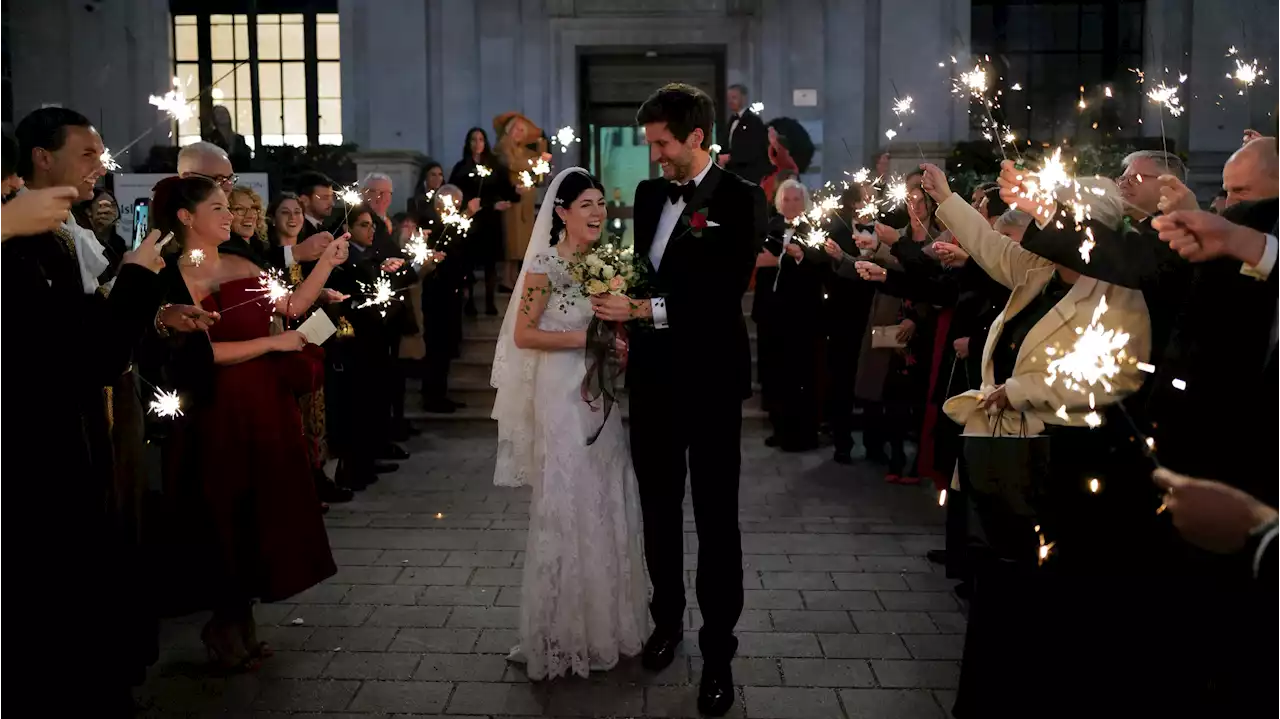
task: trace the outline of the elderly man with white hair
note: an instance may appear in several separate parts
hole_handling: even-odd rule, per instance
[[[179,176],[184,177],[196,176],[211,180],[221,188],[224,194],[229,195],[236,186],[239,179],[233,170],[231,162],[226,152],[214,143],[199,141],[183,147],[179,152],[177,166]],[[273,246],[269,252],[269,256],[261,259],[273,266],[286,268],[296,264],[316,262],[334,238],[330,233],[320,232],[293,246]],[[233,236],[223,245],[227,249],[235,248],[242,254],[251,253],[249,246],[243,239]]]

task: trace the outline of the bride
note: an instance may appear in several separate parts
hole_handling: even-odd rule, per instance
[[[507,310],[498,343],[490,383],[498,390],[492,417],[500,424],[495,485],[532,487],[531,513],[523,575],[519,646],[512,650],[510,660],[526,663],[529,679],[538,680],[613,668],[621,656],[640,654],[647,631],[646,586],[640,545],[641,529],[637,489],[620,411],[611,412],[597,440],[588,446],[588,439],[600,426],[602,415],[582,400],[580,388],[586,369],[586,331],[593,315],[591,305],[568,275],[571,263],[598,239],[607,214],[602,183],[576,166],[555,176],[535,222],[518,283]]]

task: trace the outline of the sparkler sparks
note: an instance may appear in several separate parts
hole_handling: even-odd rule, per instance
[[[519,179],[523,187],[527,188],[531,188],[534,186],[535,182],[531,174],[527,169],[519,174]]]
[[[764,110],[764,104],[761,102],[753,102],[749,107],[749,111],[757,115],[762,114]]]
[[[561,152],[567,152],[569,145],[580,141],[572,127],[567,126],[559,129],[556,134],[556,140],[560,147]]]
[[[1034,530],[1037,534],[1039,543],[1038,552],[1038,564],[1043,565],[1048,559],[1056,543],[1054,542],[1046,542],[1043,534],[1040,525],[1035,525]]]
[[[1100,481],[1096,478],[1091,478],[1088,483],[1088,487],[1090,492],[1094,494],[1098,494],[1101,490],[1101,485]]]
[[[1121,363],[1125,358],[1124,348],[1131,336],[1125,332],[1107,328],[1100,322],[1108,307],[1103,296],[1094,312],[1089,327],[1077,330],[1078,337],[1072,350],[1048,362],[1046,384],[1052,386],[1062,374],[1066,388],[1083,391],[1100,384],[1108,392],[1112,391],[1111,381],[1122,369]],[[1046,354],[1053,356],[1057,352],[1052,348],[1046,348]]]
[[[1147,93],[1148,98],[1153,102],[1163,108],[1167,108],[1172,117],[1179,117],[1182,113],[1184,108],[1181,105],[1178,96],[1178,89],[1177,85],[1171,86],[1161,83]]]
[[[913,114],[913,99],[911,96],[907,96],[900,99],[895,97],[893,108],[893,112],[900,117],[905,114]]]
[[[1252,85],[1257,78],[1264,73],[1258,69],[1256,59],[1249,63],[1245,63],[1238,59],[1235,60],[1236,67],[1235,72],[1227,74],[1228,79],[1232,79],[1241,82],[1247,87]]]
[[[938,503],[939,506],[945,506],[947,498],[947,489],[943,489],[939,492]]]
[[[478,165],[473,173],[469,175],[473,177],[477,176],[481,178],[487,178],[492,174],[492,170],[488,167],[483,165]]]
[[[176,391],[168,391],[155,389],[154,397],[149,406],[150,411],[159,417],[166,418],[174,418],[183,416],[180,399]]]
[[[533,174],[538,177],[541,177],[550,173],[551,170],[549,162],[545,159],[539,158],[536,162],[532,161],[530,162]]]
[[[364,200],[358,188],[355,184],[341,188],[338,194],[343,203],[348,206],[353,206],[358,205]]]
[[[358,282],[364,295],[364,301],[356,307],[359,309],[376,306],[385,308],[396,298],[389,277],[379,276],[372,285],[361,282]]]
[[[894,129],[890,129],[885,132],[886,137],[891,140],[898,134]]]
[[[107,171],[112,171],[119,170],[121,167],[114,157],[109,149],[104,149],[99,159],[101,166]]]
[[[190,119],[193,115],[193,110],[186,97],[182,81],[175,76],[172,80],[173,88],[161,96],[151,95],[148,102],[166,113],[175,121],[182,122]]]
[[[202,264],[206,257],[203,249],[197,248],[192,248],[187,254],[187,260],[191,266],[198,267]]]
[[[405,252],[409,255],[412,264],[420,268],[433,258],[434,252],[427,246],[425,234],[422,229],[418,228],[413,234],[404,247]]]
[[[262,271],[259,276],[260,291],[265,294],[266,298],[273,306],[280,300],[288,297],[291,293],[291,289],[285,281],[280,270],[274,269]]]
[[[905,205],[908,199],[909,191],[907,184],[902,178],[893,178],[886,187],[885,198],[883,201],[886,209],[890,210]]]
[[[815,227],[810,229],[807,235],[800,240],[808,246],[816,248],[823,246],[827,238],[827,233],[820,229]]]
[[[1091,251],[1096,245],[1091,228],[1086,228],[1084,233],[1085,237],[1082,241],[1079,248],[1079,253],[1086,264],[1090,263],[1091,259]]]
[[[870,174],[870,170],[864,167],[852,173],[845,172],[850,175],[854,184],[862,184],[868,182]]]
[[[710,152],[714,154],[718,154],[722,152],[722,147],[718,144],[714,143],[709,146]]]

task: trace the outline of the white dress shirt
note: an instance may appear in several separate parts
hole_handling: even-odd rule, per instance
[[[662,212],[649,253],[649,258],[655,271],[659,269],[665,250],[679,221],[680,217],[687,204],[682,197],[673,204],[668,200],[664,201]],[[651,300],[652,316],[655,328],[662,329],[668,326],[664,298],[655,298]],[[695,186],[699,185],[711,168],[712,164],[708,158],[706,165],[691,181]]]
[[[730,140],[729,142],[730,148],[732,145],[732,139],[733,135],[741,120],[741,114],[740,112],[738,118],[734,119],[731,124],[730,129],[729,136]]]
[[[1242,263],[1241,274],[1263,281],[1268,279],[1277,262],[1278,248],[1277,236],[1266,232],[1264,253],[1256,266],[1246,263]]]

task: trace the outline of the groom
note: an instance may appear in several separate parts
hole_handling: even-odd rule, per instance
[[[714,165],[709,153],[715,110],[713,101],[701,89],[674,83],[655,92],[639,109],[636,122],[644,128],[651,160],[661,166],[663,178],[643,181],[636,188],[634,208],[635,252],[651,262],[652,301],[606,295],[592,300],[596,316],[609,321],[652,319],[653,329],[631,332],[628,365],[631,448],[642,506],[647,563],[654,591],[650,609],[656,628],[644,648],[643,665],[657,672],[670,664],[683,637],[685,594],[683,575],[683,501],[688,473],[698,538],[697,597],[704,621],[698,638],[705,664],[697,706],[703,713],[720,717],[732,706],[734,691],[730,665],[738,644],[733,632],[743,607],[743,578],[738,506],[742,402],[751,395],[751,356],[741,302],[766,233],[766,202],[761,188]]]

